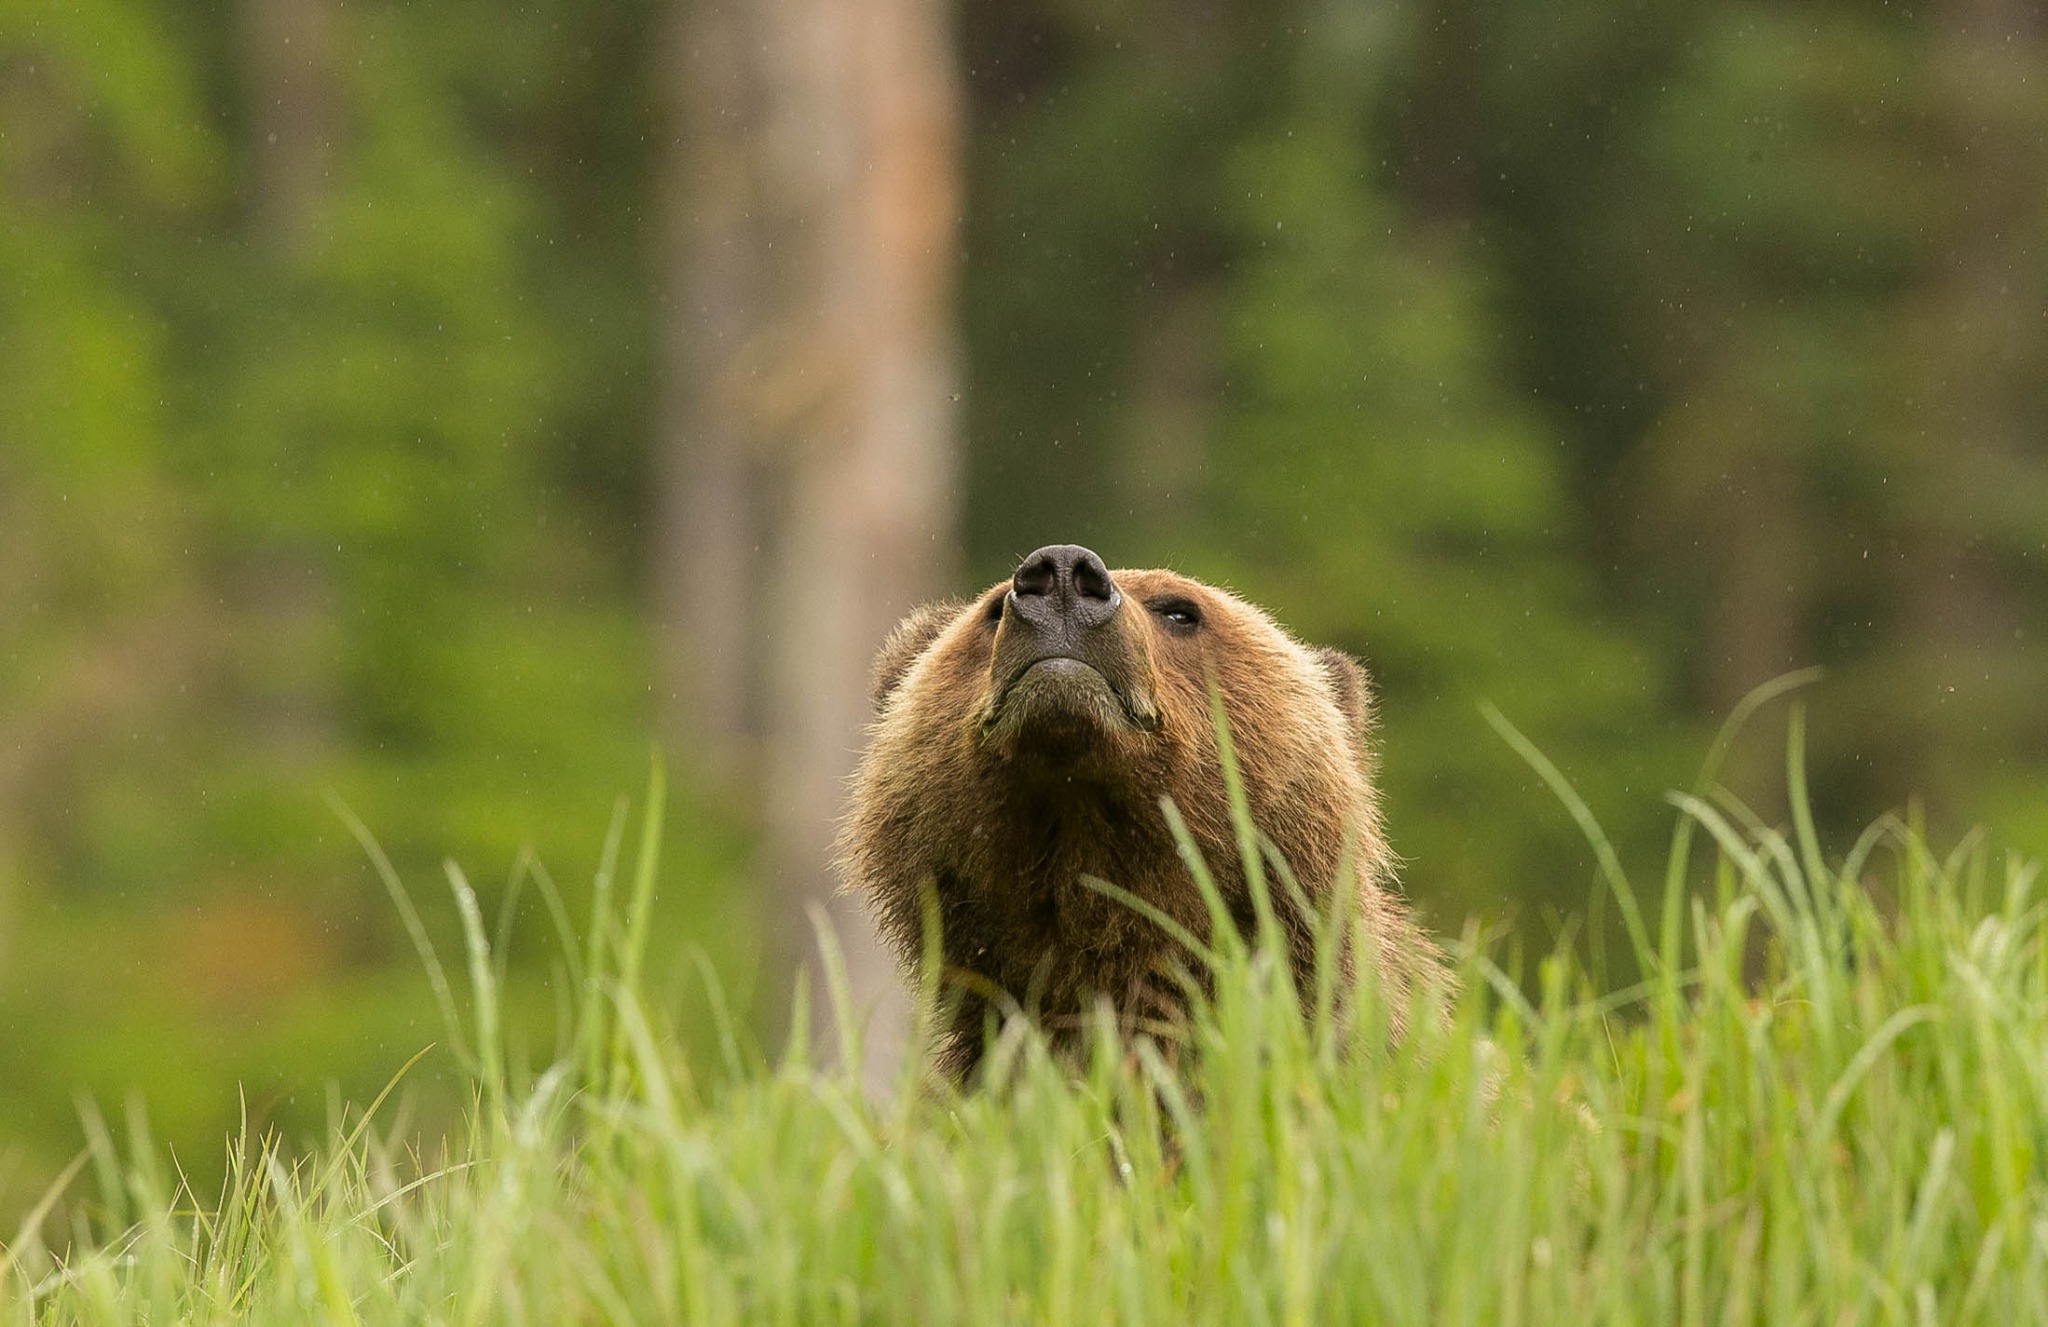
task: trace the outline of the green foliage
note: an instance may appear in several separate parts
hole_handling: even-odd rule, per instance
[[[1352,86],[1356,61],[1334,61],[1325,49],[1303,59],[1286,130],[1247,144],[1236,159],[1231,188],[1247,250],[1229,305],[1228,378],[1235,385],[1214,476],[1224,570],[1309,639],[1342,645],[1368,659],[1386,695],[1384,776],[1397,844],[1444,913],[1455,916],[1499,899],[1499,864],[1512,861],[1530,880],[1515,895],[1528,904],[1555,908],[1581,896],[1569,828],[1497,814],[1526,784],[1525,772],[1483,734],[1478,703],[1499,704],[1571,764],[1602,770],[1601,805],[1630,806],[1625,790],[1676,782],[1666,667],[1602,605],[1595,576],[1574,553],[1583,543],[1559,440],[1529,405],[1501,388],[1482,276],[1452,242],[1410,228],[1379,182],[1356,124],[1365,114],[1370,89]],[[1631,840],[1642,843],[1646,818],[1630,818]]]
[[[1467,951],[1456,1009],[1391,1044],[1369,979],[1341,1019],[1327,997],[1303,1006],[1274,948],[1225,943],[1212,952],[1216,999],[1200,1004],[1181,1044],[1119,1043],[1108,1022],[1084,1063],[1061,1062],[1020,1022],[1000,1034],[985,1086],[963,1096],[931,1085],[916,1063],[881,1097],[795,1051],[768,1065],[729,1022],[718,1069],[686,1064],[663,1033],[678,1011],[634,981],[648,893],[590,915],[588,961],[552,1068],[530,1074],[503,1045],[492,943],[477,912],[464,909],[468,973],[446,1034],[462,1052],[471,1101],[464,1126],[423,1155],[379,1109],[333,1109],[333,1121],[304,1155],[245,1127],[218,1192],[197,1193],[161,1156],[138,1110],[121,1131],[88,1116],[91,1213],[64,1239],[41,1207],[0,1250],[0,1312],[17,1322],[640,1321],[1634,1323],[1991,1323],[2035,1320],[2048,1301],[2038,1224],[2048,949],[2032,868],[1967,848],[1943,860],[1901,822],[1879,823],[1842,858],[1826,858],[1801,803],[1791,838],[1707,801],[1684,798],[1679,859],[1699,830],[1716,845],[1711,893],[1681,906],[1639,989],[1601,998],[1565,951],[1520,974]],[[574,965],[585,944],[565,932],[561,957]],[[652,879],[651,832],[634,873]]]
[[[1551,909],[1578,885],[1562,826],[1497,814],[1517,776],[1475,713],[1490,699],[1587,778],[1621,840],[1642,847],[1654,830],[1631,793],[1672,782],[1682,750],[1754,685],[1817,662],[1831,671],[1816,712],[1819,815],[1841,828],[1918,797],[1952,831],[1983,818],[2032,851],[2043,844],[2039,638],[2048,564],[2048,412],[2040,134],[2048,54],[2024,4],[1886,9],[1743,2],[1625,12],[1597,3],[1334,2],[1261,12],[1200,6],[1122,5],[1082,14],[1052,3],[967,20],[978,140],[968,290],[977,511],[969,539],[990,566],[1052,536],[1087,541],[1119,565],[1155,560],[1222,575],[1304,633],[1354,648],[1383,676],[1391,824],[1419,892],[1459,910],[1494,902],[1496,860],[1519,863],[1514,901]],[[1779,791],[1768,750],[1741,750],[1729,778],[1759,799]]]
[[[1776,599],[1807,659],[1833,665],[1839,702],[1824,729],[1834,755],[1822,772],[1834,800],[1896,801],[1927,792],[1951,822],[1983,816],[1993,787],[2039,786],[2026,737],[2041,721],[2027,678],[2041,665],[2030,625],[2039,610],[2048,509],[2040,452],[2044,343],[2026,327],[2048,287],[2033,244],[2048,222],[2039,194],[2007,188],[2000,179],[2037,176],[2045,163],[2035,126],[2048,106],[2035,82],[2043,51],[2002,38],[1999,17],[1944,6],[1913,18],[1814,7],[1794,14],[1742,6],[1704,17],[1670,94],[1641,127],[1651,182],[1630,214],[1649,239],[1629,260],[1667,294],[1657,322],[1683,337],[1684,351],[1645,366],[1679,397],[1641,443],[1643,500],[1713,557],[1689,569],[1656,557],[1647,566],[1722,594]],[[1736,540],[1773,551],[1756,571],[1721,569],[1719,590],[1701,572],[1746,559]],[[2000,827],[2038,848],[2038,813],[2000,814]]]
[[[117,1096],[145,1081],[165,1133],[182,1145],[230,1126],[240,1084],[260,1120],[315,1121],[324,1081],[362,1089],[420,1020],[405,986],[405,951],[355,847],[321,799],[329,791],[381,827],[397,860],[413,870],[448,851],[493,881],[527,861],[591,862],[605,808],[644,761],[652,736],[645,621],[634,599],[638,486],[613,441],[637,412],[644,352],[608,330],[643,304],[642,256],[584,210],[628,212],[643,191],[640,148],[614,149],[611,175],[577,169],[585,143],[638,134],[555,114],[556,74],[635,59],[646,11],[492,18],[489,50],[449,42],[453,11],[384,5],[342,7],[329,34],[331,143],[308,213],[283,227],[264,216],[235,6],[180,11],[95,0],[0,11],[0,563],[0,1015],[15,1031],[0,1048],[0,1209],[19,1209],[17,1186],[51,1170],[78,1090]],[[731,848],[709,827],[671,845],[709,879]],[[643,83],[621,79],[606,102],[615,120],[644,121]],[[537,82],[510,95],[492,62],[516,51]],[[524,116],[548,123],[514,152],[502,136]],[[451,903],[434,901],[428,925],[453,932]],[[728,903],[712,898],[698,924],[718,927]],[[521,1000],[546,976],[523,970]]]

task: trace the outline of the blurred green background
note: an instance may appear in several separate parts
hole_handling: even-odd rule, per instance
[[[699,945],[766,1029],[823,873],[832,797],[856,747],[866,651],[916,597],[990,584],[1040,543],[1081,541],[1118,566],[1165,564],[1236,586],[1306,637],[1358,652],[1381,680],[1388,817],[1412,894],[1440,930],[1485,917],[1546,945],[1592,898],[1590,860],[1572,825],[1478,713],[1492,700],[1574,778],[1625,850],[1650,862],[1714,726],[1753,685],[1809,663],[1817,807],[1838,836],[1914,798],[1945,832],[1981,824],[2024,852],[2048,846],[2048,20],[2031,0],[1642,4],[1602,0],[1026,0],[948,7],[925,0],[189,0],[0,0],[0,1213],[19,1210],[77,1146],[76,1098],[140,1096],[180,1154],[206,1156],[242,1112],[291,1131],[320,1121],[332,1083],[361,1100],[440,1029],[397,915],[328,799],[348,805],[384,842],[444,945],[456,934],[440,859],[459,861],[495,909],[529,857],[583,901],[616,805],[663,750],[675,785],[663,886],[667,954]],[[1782,817],[1781,726],[1764,722],[1740,747],[1727,779],[1768,818]],[[545,1043],[550,931],[527,889],[511,961]]]

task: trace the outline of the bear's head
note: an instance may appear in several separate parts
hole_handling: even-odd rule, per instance
[[[942,1062],[958,1076],[974,1064],[988,1007],[1037,1008],[1050,1029],[1070,1026],[1092,998],[1106,996],[1131,1020],[1172,1014],[1179,953],[1158,925],[1085,883],[1087,876],[1125,888],[1199,936],[1208,934],[1211,917],[1180,854],[1163,806],[1170,799],[1238,924],[1248,930],[1256,916],[1233,828],[1211,700],[1221,705],[1253,821],[1286,861],[1311,905],[1326,909],[1332,888],[1349,881],[1384,974],[1397,982],[1436,956],[1391,893],[1391,857],[1381,832],[1369,751],[1372,705],[1364,672],[1347,654],[1299,644],[1261,610],[1225,591],[1165,570],[1110,571],[1093,551],[1066,544],[1041,549],[974,601],[929,605],[904,620],[881,651],[873,674],[874,726],[841,835],[842,870],[906,965],[920,956],[928,898],[935,905],[947,973],[966,992]],[[1298,967],[1313,961],[1311,926],[1287,891],[1275,886],[1272,899]]]

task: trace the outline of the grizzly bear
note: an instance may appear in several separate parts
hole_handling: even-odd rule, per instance
[[[940,1034],[937,1069],[958,1083],[977,1067],[990,1010],[1033,1009],[1056,1044],[1075,1040],[1090,1004],[1107,997],[1127,1027],[1171,1022],[1185,1007],[1187,954],[1158,922],[1085,882],[1089,876],[1127,890],[1200,938],[1211,935],[1210,912],[1179,852],[1162,802],[1171,799],[1238,927],[1250,935],[1257,911],[1236,840],[1212,708],[1212,687],[1237,754],[1251,818],[1291,868],[1303,898],[1275,883],[1268,896],[1300,982],[1310,980],[1315,957],[1310,906],[1328,911],[1339,880],[1356,882],[1355,919],[1397,1018],[1416,982],[1441,974],[1441,955],[1398,898],[1373,781],[1371,694],[1360,666],[1345,653],[1301,645],[1258,608],[1218,588],[1163,570],[1110,571],[1092,550],[1067,544],[1034,551],[1009,578],[971,601],[930,604],[903,620],[879,653],[872,676],[875,723],[839,839],[846,885],[865,897],[883,935],[913,974],[921,961],[926,916],[935,911],[953,1015]]]

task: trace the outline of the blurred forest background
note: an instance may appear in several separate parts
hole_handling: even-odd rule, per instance
[[[76,1094],[144,1094],[161,1134],[203,1162],[242,1109],[291,1131],[320,1121],[331,1082],[361,1101],[440,1029],[397,915],[327,798],[358,813],[393,855],[446,948],[456,932],[439,860],[461,862],[494,908],[537,859],[578,907],[621,794],[638,798],[656,745],[675,784],[662,894],[668,953],[702,945],[743,1006],[773,1027],[860,730],[867,655],[897,613],[923,597],[991,584],[1040,543],[1084,541],[1117,566],[1166,564],[1238,587],[1308,638],[1355,650],[1381,679],[1390,821],[1412,894],[1441,930],[1488,917],[1545,946],[1593,897],[1589,856],[1567,819],[1478,713],[1494,701],[1573,777],[1634,860],[1651,862],[1715,725],[1750,687],[1810,663],[1816,800],[1838,837],[1915,798],[1945,833],[1981,824],[2024,852],[2048,843],[2048,20],[2034,0],[1618,2],[1614,0],[665,0],[0,0],[0,1210],[19,1209],[77,1145]],[[538,1039],[547,1037],[549,927],[527,888],[511,962]],[[1768,818],[1782,817],[1782,724],[1753,731],[1727,777]]]

